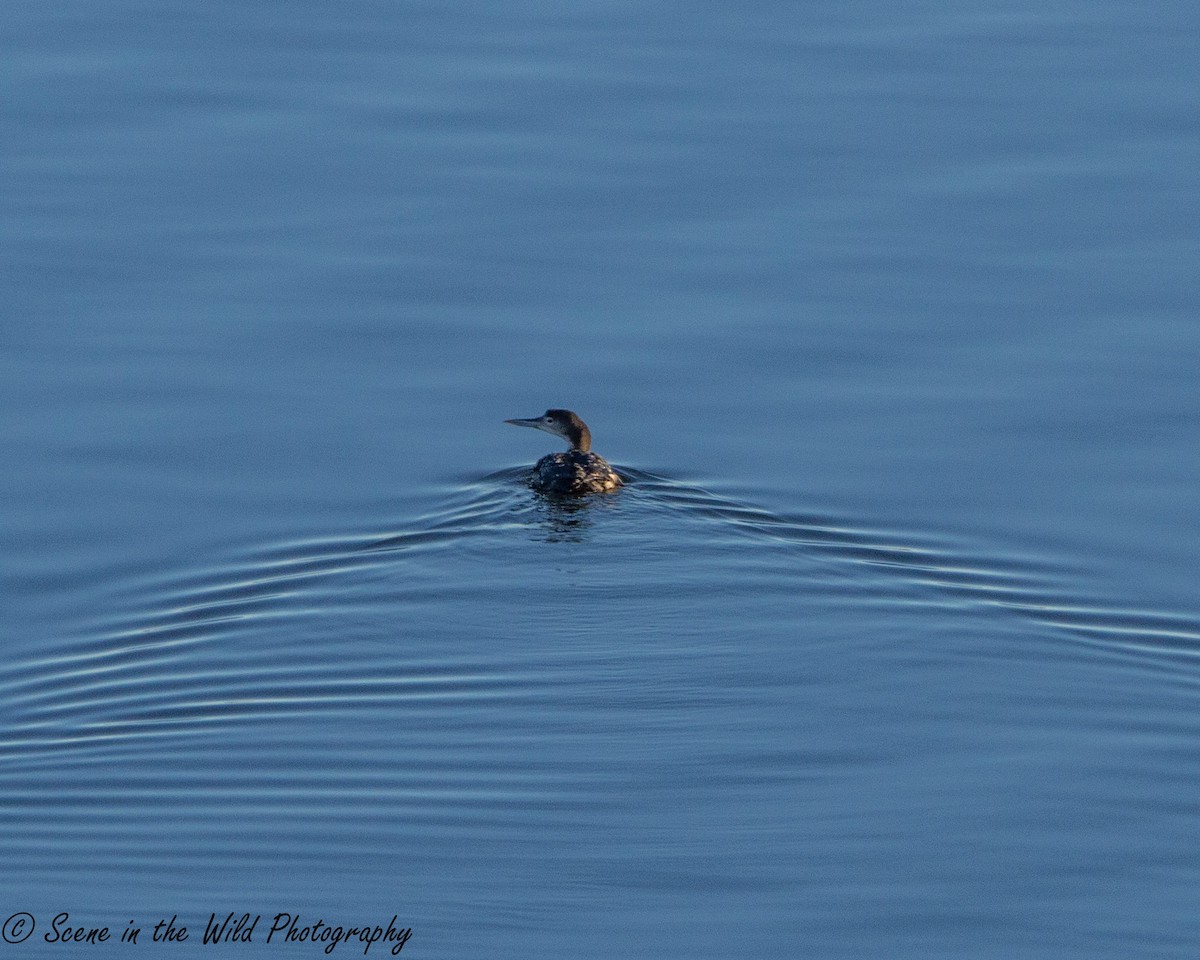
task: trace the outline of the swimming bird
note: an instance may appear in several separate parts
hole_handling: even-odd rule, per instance
[[[552,453],[540,459],[535,466],[530,482],[535,489],[545,493],[574,495],[614,491],[622,485],[622,481],[606,460],[591,451],[591,436],[588,427],[573,411],[562,409],[549,409],[541,417],[505,420],[509,424],[543,430],[567,440],[571,448],[566,452]]]

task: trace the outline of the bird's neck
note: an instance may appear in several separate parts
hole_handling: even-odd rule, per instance
[[[572,430],[568,439],[571,444],[571,449],[581,452],[589,452],[591,448],[591,441],[590,432],[586,426]]]

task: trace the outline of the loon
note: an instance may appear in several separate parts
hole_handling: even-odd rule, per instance
[[[573,411],[562,409],[548,409],[543,416],[526,419],[508,419],[506,423],[543,430],[567,440],[571,446],[568,451],[549,454],[538,461],[531,476],[531,485],[541,493],[574,495],[614,491],[622,485],[622,481],[606,460],[591,451],[591,436],[588,427]]]

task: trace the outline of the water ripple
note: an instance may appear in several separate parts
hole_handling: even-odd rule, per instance
[[[1084,600],[1065,591],[1072,585],[1064,565],[1029,556],[972,554],[946,541],[906,531],[875,530],[866,524],[817,515],[781,516],[654,475],[639,474],[640,489],[664,503],[722,523],[745,534],[796,543],[823,556],[856,565],[888,569],[911,586],[931,589],[938,603],[959,602],[1000,609],[1073,638],[1145,654],[1194,657],[1200,654],[1200,621],[1181,613],[1140,610]]]
[[[6,665],[0,678],[10,730],[0,757],[11,759],[52,747],[194,733],[237,723],[360,710],[391,703],[507,702],[546,694],[546,684],[563,680],[499,669],[498,663],[421,665],[401,655],[383,672],[377,659],[358,659],[321,668],[279,661],[271,650],[255,650],[256,636],[283,623],[300,624],[335,612],[367,620],[386,617],[397,603],[439,599],[412,579],[389,579],[388,605],[374,604],[362,589],[345,589],[349,579],[386,575],[405,563],[415,571],[430,552],[547,523],[559,534],[581,535],[577,524],[605,515],[583,503],[556,504],[531,495],[521,482],[525,472],[511,469],[465,484],[437,510],[388,529],[292,539],[247,548],[222,563],[159,575],[141,583],[141,608],[114,619],[98,620],[93,634],[61,640],[34,658]],[[788,549],[796,558],[816,559],[841,571],[829,585],[867,604],[879,590],[905,591],[906,602],[999,611],[1087,645],[1132,655],[1192,659],[1200,654],[1200,625],[1190,616],[1085,602],[1067,574],[1042,558],[1014,555],[991,557],[929,534],[875,528],[861,520],[814,513],[786,516],[714,495],[697,486],[625,468],[630,484],[619,497],[604,501],[613,517],[654,510],[723,538],[732,536]],[[714,587],[699,584],[698,598]]]

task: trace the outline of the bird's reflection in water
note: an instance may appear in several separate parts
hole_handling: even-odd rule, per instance
[[[536,507],[540,522],[533,529],[533,539],[545,542],[557,543],[584,542],[593,523],[588,511],[596,504],[593,498],[563,497],[537,495]]]
[[[539,542],[564,543],[581,543],[591,538],[595,523],[624,509],[627,492],[626,488],[622,493],[609,495],[567,496],[535,492],[531,506],[536,519],[530,526],[531,538]],[[627,484],[631,480],[627,474],[622,477]]]

